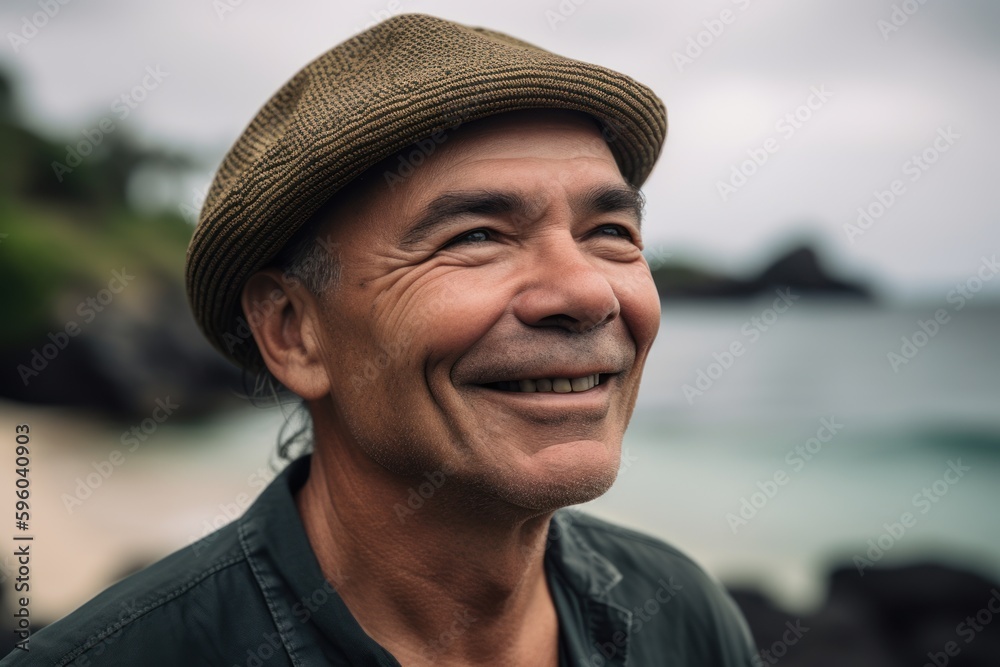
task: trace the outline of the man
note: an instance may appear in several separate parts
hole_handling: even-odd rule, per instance
[[[222,163],[188,252],[188,280],[192,306],[202,328],[219,349],[249,370],[265,371],[306,403],[313,422],[314,453],[292,463],[238,521],[112,588],[34,638],[31,653],[11,656],[4,664],[225,665],[663,665],[751,665],[753,648],[741,618],[726,594],[686,557],[658,541],[561,508],[593,499],[609,489],[617,473],[622,439],[660,318],[658,297],[642,252],[640,186],[659,154],[666,128],[663,106],[650,90],[618,73],[555,56],[505,36],[421,15],[403,15],[387,21],[327,53],[298,74],[264,107]]]

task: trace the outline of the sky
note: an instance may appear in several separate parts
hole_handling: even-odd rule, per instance
[[[177,0],[151,4],[114,0],[5,0],[0,7],[0,67],[14,74],[30,124],[46,132],[75,142],[103,116],[147,143],[195,153],[204,167],[179,183],[141,175],[148,197],[168,206],[195,205],[222,156],[265,100],[301,67],[343,39],[394,13],[421,12],[503,31],[557,53],[611,67],[648,85],[667,103],[669,131],[664,153],[644,188],[647,197],[645,242],[676,259],[693,258],[721,271],[750,275],[790,244],[810,240],[834,269],[872,282],[882,294],[897,302],[942,303],[955,285],[983,280],[983,299],[1000,297],[1000,278],[987,260],[1000,253],[994,183],[1000,136],[995,114],[1000,102],[1000,4],[990,0],[738,0],[647,2],[623,0],[510,0],[502,4],[446,0],[366,0],[351,3],[314,0]],[[123,103],[122,97],[145,82],[146,89]]]

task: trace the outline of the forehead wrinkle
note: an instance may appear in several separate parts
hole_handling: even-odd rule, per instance
[[[603,139],[590,137],[575,138],[574,143],[585,147],[598,146],[592,154],[576,155],[568,154],[561,148],[557,156],[521,155],[471,155],[452,160],[451,168],[456,169],[460,164],[468,168],[480,162],[490,166],[509,161],[536,160],[545,162],[557,160],[577,165],[584,162],[596,168],[597,177],[594,169],[588,168],[582,171],[590,172],[592,177],[601,181],[590,187],[584,193],[569,196],[570,207],[576,216],[585,217],[594,213],[605,213],[622,212],[630,214],[640,228],[644,214],[645,198],[640,189],[626,181]],[[525,196],[525,200],[548,198],[548,190],[539,182],[538,192],[542,195]],[[547,208],[550,202],[546,201],[544,205],[540,204],[541,209]]]

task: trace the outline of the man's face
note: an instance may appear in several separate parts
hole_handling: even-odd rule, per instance
[[[590,500],[607,491],[617,474],[622,437],[634,406],[642,368],[660,322],[659,299],[643,256],[635,195],[622,176],[595,123],[581,115],[551,111],[508,114],[458,127],[400,169],[401,161],[389,163],[389,177],[380,171],[335,209],[321,236],[337,247],[341,269],[339,285],[321,296],[320,344],[332,395],[314,406],[331,426],[318,439],[335,438],[395,473],[414,476],[444,470],[449,484],[461,485],[477,497],[542,511]]]

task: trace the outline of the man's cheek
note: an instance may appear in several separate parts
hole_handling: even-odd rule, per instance
[[[638,353],[650,346],[658,333],[661,320],[661,306],[657,290],[648,270],[633,272],[625,276],[616,289],[621,308],[621,315],[634,339]]]
[[[503,313],[507,304],[499,281],[491,283],[479,278],[473,279],[467,275],[464,280],[453,274],[450,279],[437,281],[433,291],[429,290],[413,310],[412,322],[416,337],[433,343],[440,350],[449,352],[468,349],[475,344]]]

